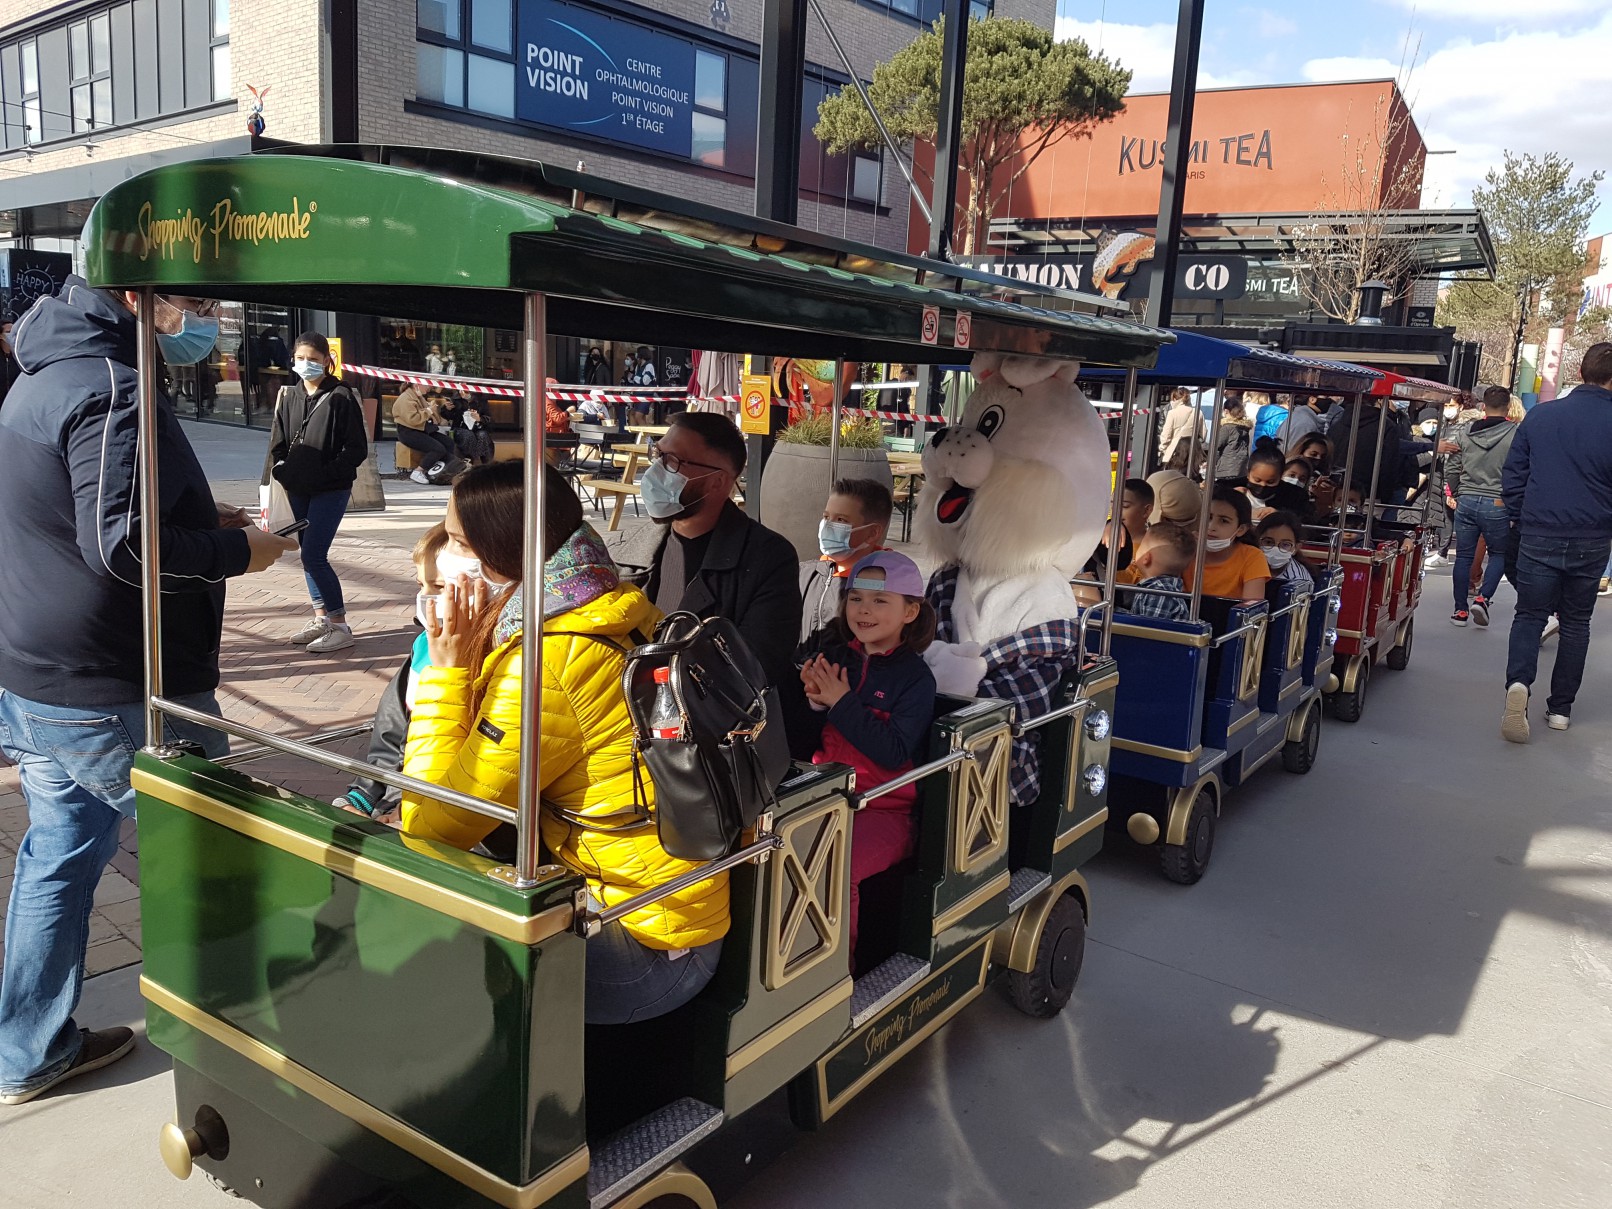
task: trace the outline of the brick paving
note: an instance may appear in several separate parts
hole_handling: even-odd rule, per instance
[[[359,537],[337,537],[330,556],[340,575],[357,641],[354,646],[324,657],[310,655],[286,641],[310,616],[303,574],[294,558],[285,559],[267,572],[230,581],[222,647],[219,704],[227,720],[301,737],[370,720],[377,699],[413,642],[414,573],[407,546]],[[96,890],[85,973],[92,976],[140,961],[139,866],[135,823],[124,823],[119,848]],[[0,914],[9,900],[16,855],[28,823],[16,768],[0,760]],[[286,757],[272,757],[245,766],[245,771],[296,791],[328,799],[345,788],[346,776]],[[362,753],[362,739],[332,748],[353,755]]]

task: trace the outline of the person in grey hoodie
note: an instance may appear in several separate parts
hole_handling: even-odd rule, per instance
[[[1494,386],[1484,392],[1485,417],[1459,430],[1440,447],[1448,455],[1444,475],[1457,502],[1454,518],[1456,553],[1452,577],[1455,609],[1450,618],[1453,624],[1465,627],[1469,616],[1479,627],[1488,625],[1490,603],[1503,575],[1504,560],[1500,553],[1509,545],[1509,520],[1502,494],[1502,472],[1518,427],[1506,418],[1511,396],[1504,387]],[[1467,605],[1472,567],[1480,535],[1490,552],[1479,593]]]

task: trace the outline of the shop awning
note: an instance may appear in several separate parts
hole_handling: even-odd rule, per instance
[[[1155,367],[1140,372],[1137,379],[1144,384],[1177,385],[1212,385],[1223,379],[1235,387],[1284,391],[1308,391],[1346,393],[1370,390],[1382,376],[1382,371],[1347,363],[1306,358],[1193,333],[1189,330],[1175,330],[1176,342],[1161,349]],[[1081,376],[1112,380],[1121,376],[1113,371],[1092,371]]]
[[[934,363],[987,350],[1125,366],[1150,367],[1171,332],[1093,314],[1038,309],[1003,299],[921,284],[953,276],[949,266],[928,262],[869,271],[842,267],[848,258],[820,248],[796,256],[772,249],[789,243],[733,214],[725,226],[708,219],[702,236],[583,209],[453,176],[336,156],[266,154],[197,161],[158,168],[114,187],[95,206],[85,232],[87,271],[93,284],[392,316],[519,329],[523,291],[546,293],[550,332],[772,355]],[[792,230],[794,244],[805,248],[810,235]]]

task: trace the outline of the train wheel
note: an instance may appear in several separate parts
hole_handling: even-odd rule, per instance
[[[1028,973],[1008,971],[1008,991],[1013,1004],[1027,1015],[1038,1018],[1053,1018],[1065,1007],[1071,996],[1082,966],[1085,940],[1085,915],[1078,901],[1072,895],[1064,894],[1053,904],[1039,937],[1033,967]]]
[[[1332,700],[1334,716],[1341,721],[1353,723],[1358,721],[1363,712],[1371,665],[1369,657],[1363,655],[1355,657],[1361,660],[1353,688],[1347,692],[1341,691],[1333,695]]]
[[[1393,670],[1404,670],[1408,664],[1411,655],[1414,632],[1414,618],[1407,625],[1403,642],[1389,652],[1385,659],[1386,665]]]
[[[1300,731],[1299,738],[1285,742],[1281,752],[1282,764],[1287,771],[1298,774],[1307,774],[1313,767],[1319,748],[1321,725],[1319,701],[1307,707],[1307,714]]]
[[[1216,827],[1214,798],[1208,788],[1200,790],[1193,804],[1186,825],[1185,843],[1180,845],[1164,844],[1160,847],[1161,869],[1166,878],[1179,884],[1190,885],[1200,880],[1206,871],[1212,852]]]

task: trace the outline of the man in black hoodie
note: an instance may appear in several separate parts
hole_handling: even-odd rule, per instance
[[[39,299],[12,333],[20,372],[0,416],[0,685],[0,750],[19,766],[30,826],[18,853],[9,906],[0,1001],[0,1104],[22,1104],[64,1080],[111,1063],[133,1047],[130,1029],[82,1030],[72,1020],[81,985],[90,907],[100,874],[116,849],[120,823],[135,812],[130,776],[134,752],[145,742],[140,511],[137,460],[136,296],[99,291],[70,276],[59,297]],[[296,544],[248,526],[244,513],[221,509],[167,399],[159,398],[157,421],[161,526],[163,687],[166,695],[215,714],[225,578],[266,568]],[[216,330],[192,299],[157,300],[158,342],[170,363],[194,362],[209,351]],[[170,721],[172,733],[219,755],[226,747],[219,733]]]
[[[1568,730],[1573,702],[1582,680],[1598,586],[1612,553],[1612,342],[1595,343],[1583,356],[1580,385],[1566,397],[1535,406],[1518,426],[1502,473],[1502,489],[1515,543],[1513,582],[1519,596],[1510,635],[1502,734],[1509,741],[1523,743],[1529,740],[1528,704],[1544,625],[1553,612],[1560,621],[1560,637],[1545,720],[1552,730]]]

